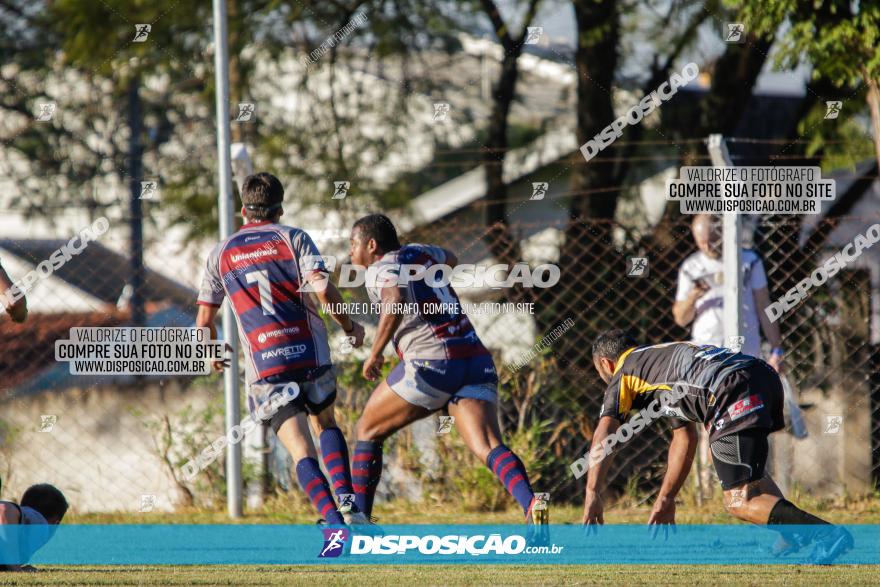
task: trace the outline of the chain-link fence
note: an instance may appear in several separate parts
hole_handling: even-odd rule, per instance
[[[31,313],[25,324],[13,324],[4,315],[0,340],[0,470],[5,498],[13,497],[32,482],[49,481],[66,488],[79,511],[158,509],[219,502],[223,495],[223,457],[192,481],[183,477],[180,466],[222,433],[222,382],[216,377],[70,376],[68,364],[55,361],[54,344],[76,326],[130,325],[133,304],[143,304],[147,326],[191,326],[194,318],[195,291],[208,243],[174,242],[172,234],[147,234],[143,273],[131,260],[125,225],[111,228],[50,272],[39,265],[67,244],[79,228],[58,233],[59,239],[0,239],[0,261],[14,279],[38,271],[28,297]],[[459,289],[482,341],[494,352],[501,382],[499,406],[505,433],[530,470],[536,489],[551,492],[552,501],[580,501],[583,487],[569,466],[587,452],[605,387],[592,367],[590,346],[597,333],[609,328],[626,327],[647,343],[689,339],[689,330],[676,324],[672,312],[680,265],[695,249],[687,218],[637,230],[612,222],[519,222],[503,229],[447,218],[406,234],[406,241],[436,243],[457,253],[460,261],[488,266],[497,261],[526,260],[533,268],[545,262],[560,266],[561,278],[553,287]],[[878,257],[867,251],[780,318],[788,372],[809,436],[795,440],[787,431],[776,434],[772,469],[783,485],[797,484],[819,493],[870,491],[877,479],[880,436],[880,396],[878,392]],[[500,489],[454,434],[438,436],[432,419],[392,439],[380,497],[426,499],[456,493],[483,507],[501,504]],[[876,219],[839,217],[807,226],[798,218],[765,218],[754,232],[754,245],[766,268],[772,300],[777,299]],[[616,490],[647,492],[657,486],[664,470],[668,431],[661,423],[644,429],[616,453],[609,481]],[[251,498],[289,486],[289,470],[266,429],[247,439],[245,478]],[[352,443],[353,425],[373,386],[359,376],[359,353],[341,354],[333,348],[340,370],[337,416]],[[705,455],[693,477],[701,496],[709,491],[709,464]],[[345,295],[356,300],[365,292],[353,289]],[[498,305],[507,301],[531,306]]]

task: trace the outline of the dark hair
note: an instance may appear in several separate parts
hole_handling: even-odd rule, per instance
[[[22,506],[30,507],[40,513],[47,519],[56,518],[60,521],[64,516],[69,506],[67,501],[62,492],[52,485],[48,484],[37,484],[28,488],[22,496],[20,504]]]
[[[592,346],[592,355],[594,359],[599,358],[607,358],[615,361],[623,352],[632,347],[638,346],[638,342],[628,331],[621,329],[613,329],[604,332],[597,337]]]
[[[272,219],[278,216],[284,194],[284,189],[278,178],[269,173],[264,172],[247,176],[242,184],[241,197],[242,203],[245,208],[247,218],[253,220],[263,220]]]
[[[364,240],[374,239],[382,252],[387,252],[396,250],[401,247],[395,227],[389,218],[382,214],[371,214],[358,220],[353,224],[353,229],[359,229]]]

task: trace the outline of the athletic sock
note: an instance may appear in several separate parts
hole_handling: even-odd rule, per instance
[[[776,528],[788,542],[793,542],[799,546],[804,546],[813,540],[817,532],[832,524],[798,508],[790,502],[783,498],[774,505],[768,517],[768,526],[798,525],[797,530],[785,530],[781,528]],[[815,526],[815,528],[801,528],[801,526]]]
[[[324,465],[328,473],[333,488],[337,496],[354,493],[349,462],[349,454],[344,436],[338,427],[324,429],[320,435],[320,446]]]
[[[382,470],[382,443],[373,441],[359,441],[356,443],[352,465],[352,476],[356,507],[367,516],[371,515],[376,489],[380,479]]]
[[[798,508],[793,504],[785,499],[780,499],[774,506],[771,511],[768,520],[768,525],[787,525],[791,524],[802,525],[827,525],[830,523]]]
[[[337,509],[326,478],[321,471],[317,460],[309,456],[299,461],[296,466],[296,472],[299,483],[317,510],[327,523],[334,525],[344,524],[344,520]]]
[[[533,491],[528,479],[528,475],[522,462],[509,448],[502,444],[493,449],[487,457],[487,465],[499,479],[508,491],[517,501],[527,516],[534,497]]]

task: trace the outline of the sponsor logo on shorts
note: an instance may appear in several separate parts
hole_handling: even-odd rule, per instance
[[[418,369],[423,369],[435,372],[441,374],[446,374],[446,369],[440,367],[427,361],[412,361],[413,366],[414,366]]]
[[[728,408],[728,414],[731,422],[750,413],[763,408],[764,404],[760,396],[756,395],[752,395],[747,398],[740,400]]]
[[[261,353],[261,359],[265,360],[281,356],[287,359],[301,356],[307,350],[307,346],[303,344],[298,345],[292,345],[278,348],[273,350],[267,351]]]
[[[288,335],[298,334],[300,331],[299,327],[294,326],[270,331],[259,334],[258,339],[259,343],[264,343],[268,340],[274,338],[282,337]]]

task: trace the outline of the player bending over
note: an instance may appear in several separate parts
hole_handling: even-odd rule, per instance
[[[0,501],[0,525],[39,525],[46,526],[46,532],[21,534],[13,532],[4,532],[0,528],[0,548],[2,548],[2,558],[8,560],[20,557],[27,560],[54,535],[54,526],[60,524],[68,508],[68,503],[60,490],[50,484],[38,484],[30,487],[24,492],[19,504],[7,501]],[[0,565],[0,571],[36,571],[33,566],[17,564]],[[21,544],[21,539],[30,542],[25,545]]]
[[[234,311],[243,348],[248,394],[248,407],[252,414],[272,396],[285,393],[285,385],[293,382],[299,385],[299,395],[276,412],[268,421],[293,458],[299,483],[323,518],[331,525],[347,523],[362,524],[369,522],[351,503],[353,493],[346,441],[335,420],[333,406],[336,395],[336,376],[331,361],[327,330],[307,290],[313,290],[319,301],[331,310],[331,316],[354,341],[353,346],[358,347],[363,343],[364,329],[346,314],[337,312],[342,297],[329,279],[328,272],[313,241],[304,230],[279,224],[284,190],[279,180],[271,174],[262,173],[246,177],[242,191],[242,214],[247,222],[239,231],[217,245],[209,254],[198,299],[199,307],[196,326],[211,328],[212,338],[216,338],[214,319],[224,298],[228,297]],[[327,480],[320,468],[309,428],[309,419],[318,433],[324,463],[340,501],[338,510]],[[218,361],[213,365],[218,371],[228,366],[226,361]]]
[[[358,267],[369,267],[366,284],[371,301],[383,304],[377,332],[369,357],[363,365],[363,376],[372,381],[378,379],[384,361],[383,352],[388,342],[392,341],[401,361],[371,394],[356,427],[357,441],[352,468],[357,503],[362,512],[370,514],[382,467],[382,448],[384,440],[400,429],[446,406],[467,447],[491,469],[521,506],[529,523],[547,524],[546,510],[533,510],[534,496],[525,468],[519,458],[502,443],[496,408],[498,379],[492,357],[461,310],[457,295],[450,286],[436,287],[415,276],[400,285],[398,278],[402,266],[430,267],[435,264],[457,265],[454,253],[438,247],[418,244],[401,246],[394,226],[385,215],[373,214],[360,219],[353,226],[350,241],[351,262]],[[425,304],[446,304],[447,314],[424,312]],[[400,304],[418,307],[418,313],[403,313]],[[373,271],[379,278],[371,281]]]
[[[765,470],[768,453],[768,434],[783,428],[783,390],[778,374],[763,360],[724,348],[680,342],[641,346],[624,330],[610,330],[597,337],[592,349],[594,366],[607,385],[599,421],[592,440],[583,522],[588,525],[604,523],[601,492],[611,460],[603,447],[612,447],[612,437],[631,411],[645,410],[648,417],[672,417],[673,432],[668,454],[668,465],[657,499],[649,518],[649,524],[675,524],[675,497],[689,474],[697,444],[696,423],[706,426],[715,468],[722,485],[726,510],[743,521],[776,526],[784,538],[777,546],[777,554],[789,554],[811,543],[816,543],[809,561],[826,565],[852,547],[852,537],[845,528],[834,526],[798,508],[786,499]],[[779,529],[784,525],[800,525],[791,531]]]

